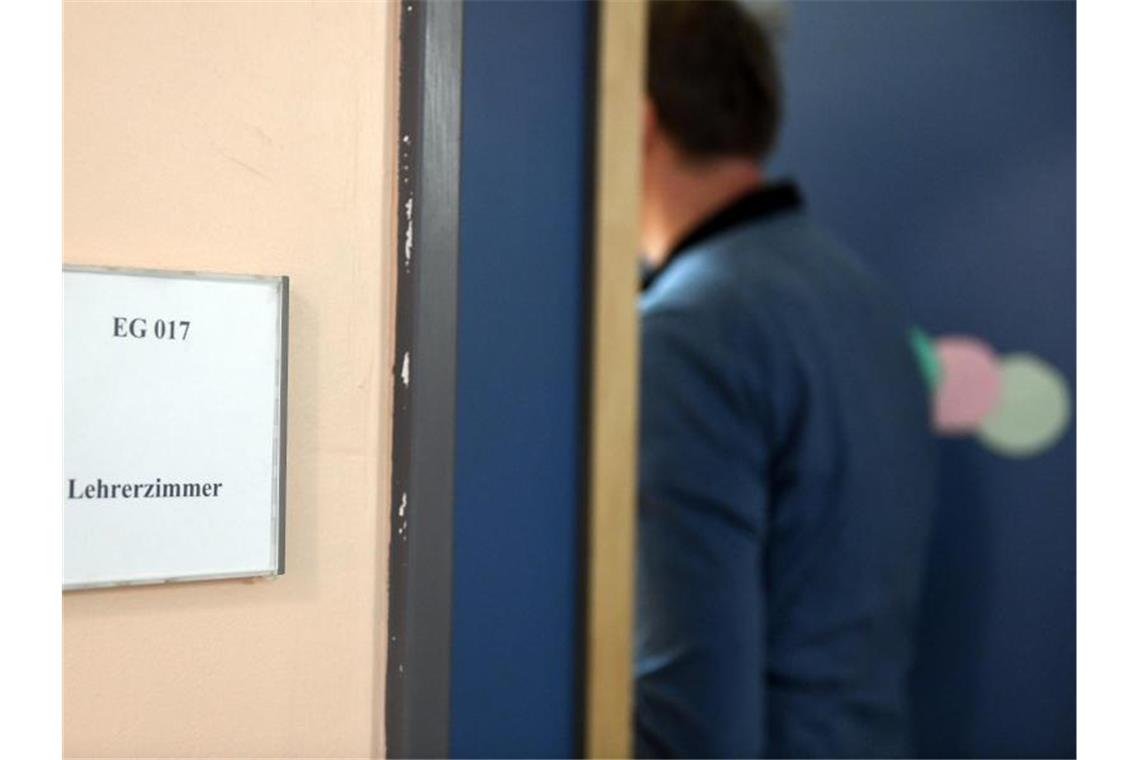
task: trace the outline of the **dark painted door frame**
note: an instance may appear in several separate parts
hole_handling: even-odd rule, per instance
[[[404,0],[400,12],[397,297],[389,581],[389,629],[386,704],[387,755],[391,757],[445,757],[449,754],[452,578],[452,526],[455,425],[462,3]]]

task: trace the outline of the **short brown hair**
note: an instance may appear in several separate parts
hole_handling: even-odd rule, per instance
[[[648,90],[663,129],[693,158],[707,158],[726,155],[747,155],[762,159],[775,145],[782,109],[782,92],[777,61],[770,36],[738,3],[731,0],[656,0],[650,3],[649,25]]]

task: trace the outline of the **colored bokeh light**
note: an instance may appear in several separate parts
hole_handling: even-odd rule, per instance
[[[1064,374],[1035,354],[1020,352],[1000,356],[985,342],[973,336],[950,335],[932,339],[919,328],[911,328],[909,335],[911,348],[932,396],[932,424],[937,433],[948,436],[973,435],[992,452],[1014,458],[1035,456],[1049,449],[1064,435],[1072,421],[1071,391]]]

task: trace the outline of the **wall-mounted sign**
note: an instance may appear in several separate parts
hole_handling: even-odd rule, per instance
[[[238,276],[98,268],[64,267],[64,589],[281,574],[284,568],[284,500],[288,279],[283,277]]]

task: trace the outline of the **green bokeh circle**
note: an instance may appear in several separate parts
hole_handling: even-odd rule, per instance
[[[932,394],[940,386],[942,378],[942,367],[935,346],[929,336],[923,331],[915,326],[909,329],[909,341],[929,390]]]
[[[1070,393],[1067,381],[1059,371],[1033,354],[1025,353],[1013,353],[1003,357],[1000,364],[1001,388],[998,402],[995,408],[983,421],[978,433],[979,441],[997,453],[1012,457],[1029,457],[1040,453],[1055,444],[1068,428],[1072,414]]]

